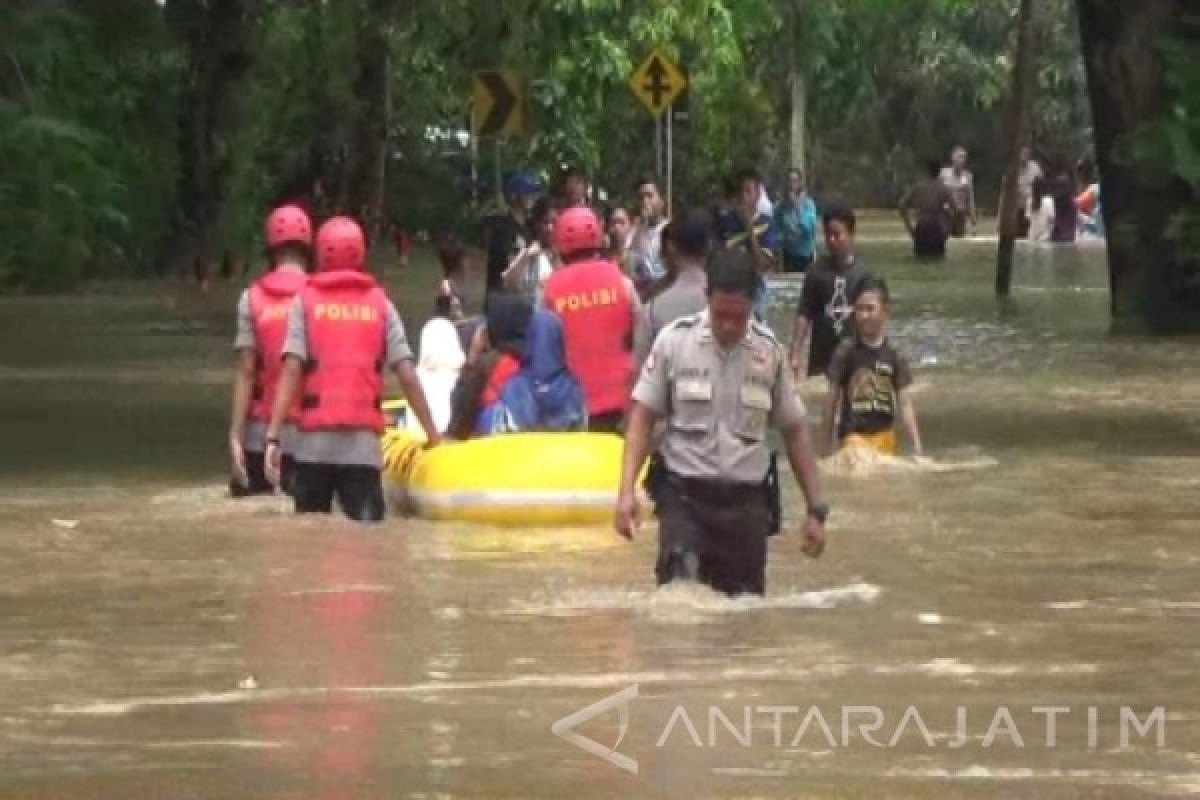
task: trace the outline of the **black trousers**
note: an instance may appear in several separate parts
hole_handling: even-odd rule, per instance
[[[264,452],[244,451],[244,457],[246,470],[249,484],[244,486],[235,479],[231,478],[229,486],[230,495],[235,498],[257,495],[270,494],[275,491],[275,487],[267,480],[265,472],[265,456]],[[281,488],[286,494],[291,495],[294,479],[294,462],[291,456],[284,454],[281,460]]]
[[[918,222],[913,231],[914,256],[921,259],[940,259],[945,257],[948,232],[945,227],[940,221],[932,219],[923,219]]]
[[[346,516],[359,522],[379,522],[384,519],[386,506],[383,493],[381,470],[373,467],[301,462],[296,462],[294,469],[293,495],[296,513],[331,513],[335,497]]]
[[[676,580],[695,580],[729,595],[750,593],[764,595],[768,536],[771,525],[769,509],[762,486],[718,487],[701,482],[690,482],[672,475],[664,481],[656,493],[656,512],[659,519],[659,550],[655,573],[660,585]]]

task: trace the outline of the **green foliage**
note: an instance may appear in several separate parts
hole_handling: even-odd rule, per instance
[[[228,246],[245,254],[259,250],[262,213],[272,202],[311,197],[318,182],[325,192],[315,203],[318,214],[339,210],[356,115],[378,98],[355,98],[354,79],[362,26],[387,32],[391,56],[384,216],[413,230],[468,232],[473,218],[494,195],[496,174],[527,165],[548,175],[562,162],[580,163],[617,200],[630,201],[632,178],[654,170],[653,121],[629,93],[629,71],[656,46],[688,68],[691,85],[691,123],[675,129],[677,198],[706,201],[733,167],[755,163],[776,185],[789,161],[790,75],[796,70],[808,83],[809,168],[819,193],[839,192],[858,204],[890,204],[924,157],[944,155],[957,141],[970,146],[982,189],[998,184],[1015,3],[938,0],[408,0],[394,2],[250,3],[253,65],[237,85],[237,125],[218,146],[231,157],[218,227]],[[0,183],[0,284],[39,289],[62,287],[92,276],[154,274],[177,214],[182,84],[190,70],[182,45],[168,34],[161,5],[147,1],[14,3],[0,18]],[[1048,0],[1043,6],[1048,22],[1035,133],[1041,151],[1079,155],[1088,125],[1069,0]],[[529,79],[530,136],[510,141],[482,141],[473,149],[457,137],[466,125],[471,72],[498,66],[515,68]],[[1163,134],[1192,176],[1192,140],[1170,129]]]

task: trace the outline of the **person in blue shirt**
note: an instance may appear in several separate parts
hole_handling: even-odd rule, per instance
[[[787,196],[775,207],[774,224],[779,236],[783,272],[804,273],[816,258],[816,234],[819,218],[817,207],[807,191],[803,171],[793,167],[788,174]]]
[[[727,200],[725,205],[716,211],[714,224],[717,241],[726,248],[745,248],[750,254],[759,279],[754,304],[754,314],[758,320],[765,320],[769,300],[765,275],[777,269],[775,254],[778,247],[778,237],[771,216],[758,213],[757,207],[762,190],[762,178],[756,170],[748,168],[738,172],[726,186]]]

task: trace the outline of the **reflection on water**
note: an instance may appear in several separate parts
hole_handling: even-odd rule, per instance
[[[1104,270],[1095,249],[1019,250],[1013,302],[1001,308],[990,298],[992,243],[958,241],[945,265],[911,264],[902,239],[865,240],[863,260],[888,277],[895,295],[894,339],[917,367],[915,394],[930,461],[845,452],[822,464],[834,507],[827,556],[810,562],[791,530],[773,540],[767,597],[730,599],[696,586],[653,587],[653,527],[629,544],[606,530],[500,531],[396,519],[367,531],[342,519],[294,518],[280,497],[233,501],[223,495],[224,373],[230,359],[220,317],[180,328],[155,300],[125,297],[0,301],[11,335],[0,340],[0,433],[11,449],[0,467],[0,753],[0,798],[715,797],[1127,798],[1200,792],[1200,710],[1195,695],[1200,553],[1200,369],[1193,341],[1109,338]],[[618,752],[638,762],[636,776],[550,733],[555,721],[635,686]],[[853,734],[843,747],[840,710],[847,706],[879,707],[887,740],[908,707],[919,709],[934,746],[912,728],[882,749]],[[1142,738],[1120,745],[1120,708],[1165,709],[1166,745]],[[815,707],[828,719],[835,742],[788,716],[778,745],[766,707]],[[618,713],[610,709],[576,729],[607,748],[619,739]],[[983,745],[997,706],[1009,707],[1025,746],[1004,735]],[[1044,746],[1045,721],[1030,708],[1064,705],[1056,749]],[[796,288],[776,289],[773,322],[785,331]],[[788,485],[787,529],[799,525],[800,497]],[[660,736],[682,707],[703,746],[682,727]],[[967,710],[964,745],[952,749],[959,707]],[[820,407],[820,381],[802,387],[809,409]],[[423,292],[408,286],[400,295],[423,312]]]

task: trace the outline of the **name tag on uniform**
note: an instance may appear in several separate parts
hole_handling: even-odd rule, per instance
[[[770,391],[760,386],[748,385],[743,385],[740,389],[740,400],[743,406],[764,411],[769,411],[772,407],[772,399]]]
[[[711,401],[713,396],[713,387],[711,382],[707,381],[694,381],[686,380],[680,381],[677,385],[677,392],[681,400],[702,401]]]

